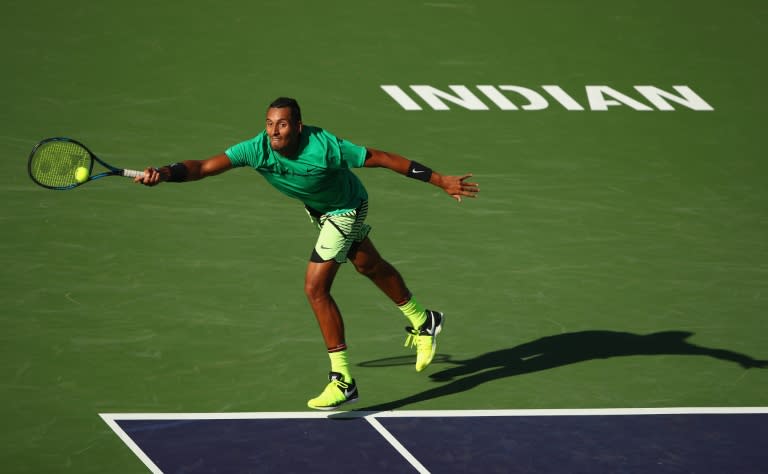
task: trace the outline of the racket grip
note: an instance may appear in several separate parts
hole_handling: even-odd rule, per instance
[[[133,178],[138,177],[143,177],[145,172],[141,171],[127,169],[122,170],[122,176]]]

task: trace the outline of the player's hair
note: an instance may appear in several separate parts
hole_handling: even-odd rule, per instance
[[[272,102],[269,106],[269,108],[283,108],[287,107],[291,109],[291,116],[295,122],[301,122],[302,120],[300,107],[298,103],[295,99],[286,97],[279,97]]]

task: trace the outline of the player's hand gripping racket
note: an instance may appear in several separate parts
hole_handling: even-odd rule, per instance
[[[28,164],[28,171],[31,178],[36,184],[49,189],[60,190],[72,189],[87,182],[109,176],[122,176],[132,178],[143,176],[142,171],[117,168],[105,162],[92,153],[86,146],[72,139],[63,137],[56,137],[43,140],[34,147],[29,157]],[[106,171],[93,175],[94,161],[106,168]]]

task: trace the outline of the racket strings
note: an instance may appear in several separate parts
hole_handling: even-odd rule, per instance
[[[72,186],[77,184],[75,173],[79,166],[91,170],[91,158],[89,152],[78,144],[66,141],[53,141],[41,145],[35,152],[30,161],[30,171],[32,178],[44,186],[53,187],[65,187]]]

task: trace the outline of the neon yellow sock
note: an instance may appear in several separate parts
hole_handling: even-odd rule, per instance
[[[331,371],[340,373],[344,377],[344,381],[350,383],[353,379],[349,370],[349,366],[347,356],[347,350],[329,353],[329,357],[331,361]]]
[[[426,321],[427,317],[425,309],[412,297],[405,305],[397,306],[410,321],[413,327],[417,329],[421,327]]]

